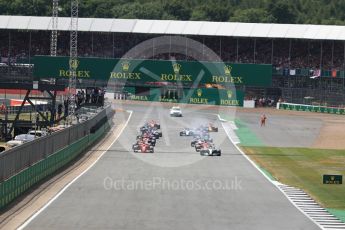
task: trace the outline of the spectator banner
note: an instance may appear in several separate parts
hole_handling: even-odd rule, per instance
[[[244,95],[243,91],[237,90],[216,89],[212,88],[183,89],[182,95],[180,95],[181,98],[177,99],[167,98],[161,93],[161,89],[157,88],[152,88],[145,93],[135,94],[135,87],[125,87],[125,91],[128,93],[127,100],[150,101],[168,102],[177,103],[196,104],[211,105],[234,106],[243,106]]]
[[[302,111],[315,112],[322,113],[337,114],[341,115],[345,115],[345,109],[343,108],[337,108],[321,106],[307,105],[302,104],[284,103],[280,103],[279,105],[279,109],[289,110]]]
[[[205,83],[214,84],[228,84],[254,86],[270,86],[272,79],[272,65],[246,64],[238,64],[215,62],[181,61],[149,60],[136,60],[89,58],[79,58],[77,64],[77,78],[107,81],[129,81],[134,83],[155,82],[179,82],[185,84]],[[34,76],[35,80],[47,78],[67,78],[70,76],[69,65],[69,57],[34,56]]]

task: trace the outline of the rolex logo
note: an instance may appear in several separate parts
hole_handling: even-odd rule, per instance
[[[122,70],[127,72],[128,71],[130,66],[130,62],[126,61],[125,61],[121,63],[122,67]]]
[[[173,64],[173,69],[175,74],[179,74],[181,67],[181,65],[177,63]]]
[[[70,67],[70,68],[75,69],[77,69],[79,65],[79,61],[76,59],[70,59],[69,63]]]
[[[231,90],[228,90],[227,93],[228,98],[232,98],[232,96],[233,94]]]
[[[197,89],[197,96],[200,97],[202,96],[202,89]]]
[[[232,68],[230,65],[225,65],[224,68],[225,75],[230,76],[231,76],[231,72]]]

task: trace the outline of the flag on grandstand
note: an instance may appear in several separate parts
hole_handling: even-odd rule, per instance
[[[337,70],[333,69],[332,72],[331,76],[332,74],[332,77],[337,77]]]
[[[296,75],[296,69],[290,69],[290,75]]]
[[[310,78],[314,79],[320,77],[321,75],[321,70],[319,69],[315,69],[313,72],[312,78],[311,76]]]

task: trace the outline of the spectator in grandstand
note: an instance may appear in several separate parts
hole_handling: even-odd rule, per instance
[[[291,69],[302,68],[314,69],[315,68],[322,68],[323,70],[340,69],[344,69],[344,42],[328,41],[323,42],[322,51],[320,41],[274,39],[273,44],[271,39],[257,39],[255,44],[253,39],[243,38],[236,39],[232,38],[223,38],[208,36],[206,37],[190,37],[197,40],[212,50],[226,62],[257,63],[273,64],[276,68],[287,68]],[[95,57],[120,58],[126,53],[138,44],[153,37],[143,34],[123,34],[119,33],[114,36],[114,41],[112,34],[106,33],[81,33],[78,42],[78,56]],[[2,63],[11,64],[29,60],[29,56],[40,55],[48,55],[50,48],[49,40],[50,32],[46,31],[31,32],[31,39],[29,39],[29,33],[25,33],[21,31],[11,31],[11,42],[7,36],[0,36],[0,54]],[[132,52],[133,56],[128,58],[134,58],[147,59],[145,58],[164,60],[170,59],[181,60],[194,60],[193,56],[201,60],[212,61],[210,55],[206,52],[201,55],[195,55],[194,50],[187,45],[187,47],[180,47],[180,53],[154,54],[159,52],[159,47],[155,47],[152,51],[144,54],[140,53]],[[59,32],[58,41],[58,55],[69,55],[69,34],[66,32]],[[171,52],[176,51],[172,48]]]
[[[60,104],[58,106],[58,120],[60,120],[62,114],[62,110],[63,106],[64,105]]]

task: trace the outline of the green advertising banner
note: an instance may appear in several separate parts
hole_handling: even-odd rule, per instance
[[[183,89],[183,94],[180,99],[176,99],[166,98],[161,95],[161,90],[158,88],[151,88],[148,95],[142,95],[144,94],[136,95],[134,87],[125,87],[124,91],[125,91],[131,94],[127,99],[131,100],[146,101],[170,102],[175,103],[198,104],[209,105],[234,106],[243,106],[244,95],[243,91],[237,90],[230,90],[209,88],[187,89]]]
[[[290,110],[301,111],[305,111],[321,113],[337,114],[341,115],[345,115],[345,109],[343,108],[336,108],[321,106],[306,105],[300,104],[284,103],[280,103],[279,105],[279,109]]]
[[[128,81],[141,83],[144,82],[173,82],[187,84],[199,84],[199,83],[240,85],[257,86],[270,86],[272,79],[272,65],[246,64],[238,64],[215,62],[179,61],[151,60],[106,59],[98,58],[79,58],[77,62],[73,63],[77,69],[76,74],[79,79],[89,79],[106,81],[113,80]],[[34,56],[34,77],[36,80],[46,78],[66,78],[70,77],[69,64],[69,57]]]

